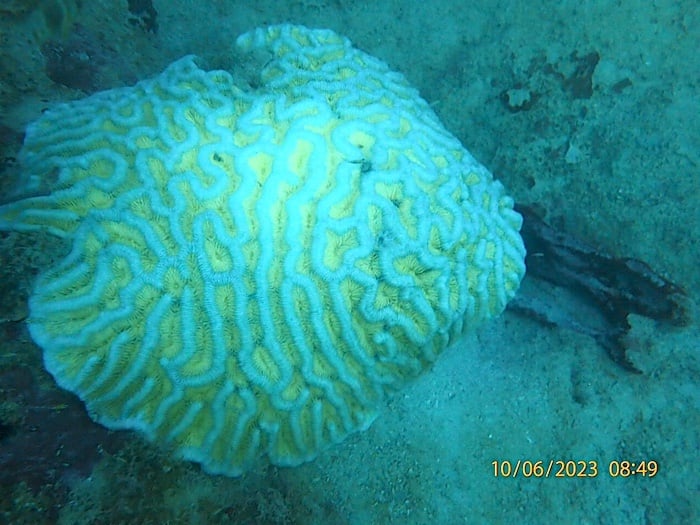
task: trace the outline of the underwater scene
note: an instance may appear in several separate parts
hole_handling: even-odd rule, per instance
[[[700,365],[699,360],[700,240],[700,6],[695,2],[515,2],[511,0],[433,1],[10,0],[0,3],[0,524],[386,524],[527,523],[700,523]]]

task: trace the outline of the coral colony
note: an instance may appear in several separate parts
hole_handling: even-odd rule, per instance
[[[81,397],[93,419],[109,428],[137,430],[213,473],[239,475],[262,458],[278,465],[296,465],[315,458],[320,450],[371,424],[383,399],[425,369],[461,331],[501,312],[517,289],[525,271],[520,217],[500,184],[444,128],[427,104],[402,76],[331,31],[282,24],[244,34],[236,41],[242,50],[263,49],[272,54],[255,89],[237,87],[226,71],[202,71],[190,55],[177,61],[155,78],[51,108],[28,128],[20,158],[26,174],[25,193],[35,195],[0,207],[0,229],[43,230],[72,241],[71,253],[39,277],[30,300],[29,328],[34,341],[43,349],[45,365],[59,385]],[[49,192],[32,191],[51,176],[56,181]]]

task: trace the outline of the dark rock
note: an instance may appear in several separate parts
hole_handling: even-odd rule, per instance
[[[684,290],[652,270],[646,263],[630,258],[614,258],[563,232],[558,231],[546,223],[529,207],[517,207],[524,219],[522,234],[528,253],[526,259],[527,274],[516,298],[510,303],[509,308],[534,318],[543,323],[568,328],[590,336],[603,346],[614,361],[629,370],[639,372],[626,354],[625,337],[630,328],[627,318],[629,314],[636,314],[678,326],[685,326],[689,323],[688,300]]]
[[[593,52],[580,57],[575,52],[571,58],[576,63],[576,67],[574,73],[565,79],[564,85],[571,93],[575,99],[587,99],[591,97],[593,93],[593,87],[592,78],[596,67],[600,59],[598,52]]]
[[[131,22],[141,27],[144,31],[156,33],[158,28],[157,21],[157,12],[153,6],[151,0],[128,0],[128,9],[132,16],[130,19]]]

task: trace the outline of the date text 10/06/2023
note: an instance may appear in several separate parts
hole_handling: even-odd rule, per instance
[[[523,477],[528,478],[593,478],[600,475],[599,462],[595,460],[542,460],[538,461],[524,460],[511,461],[507,460],[500,461],[495,460],[491,463],[494,477],[511,478]],[[646,477],[651,478],[657,475],[659,468],[657,461],[653,460],[630,461],[626,460],[613,460],[608,462],[607,469],[608,475],[613,478]]]

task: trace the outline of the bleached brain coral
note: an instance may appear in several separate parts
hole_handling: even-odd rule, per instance
[[[178,60],[156,78],[52,108],[28,128],[21,159],[30,191],[38,180],[56,178],[52,192],[0,206],[0,229],[45,230],[72,241],[71,254],[40,276],[30,300],[29,332],[44,352],[45,365],[61,386],[81,396],[94,419],[108,427],[137,429],[214,473],[238,475],[264,455],[278,465],[294,465],[312,459],[324,447],[370,425],[383,398],[423,371],[464,328],[502,312],[524,274],[524,248],[518,232],[521,220],[499,183],[447,132],[424,100],[401,76],[331,31],[284,25],[255,30],[237,39],[241,49],[263,48],[273,54],[255,91],[238,88],[229,72],[200,70],[191,56]]]

